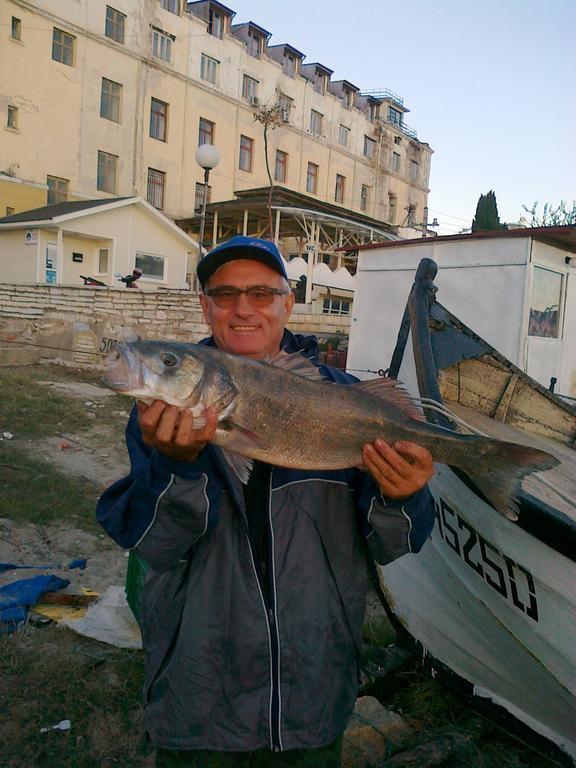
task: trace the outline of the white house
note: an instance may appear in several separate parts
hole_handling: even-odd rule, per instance
[[[345,267],[332,271],[324,262],[317,262],[312,268],[312,283],[311,298],[313,314],[335,314],[350,315],[354,293],[355,279]],[[287,274],[293,286],[297,283],[302,276],[308,276],[308,263],[301,257],[297,257],[290,260],[286,265]],[[298,311],[299,305],[297,304],[294,311]]]

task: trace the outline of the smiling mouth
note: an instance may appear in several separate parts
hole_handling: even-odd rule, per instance
[[[234,325],[230,327],[233,329],[231,330],[238,332],[250,332],[255,331],[257,330],[257,326],[253,325]]]

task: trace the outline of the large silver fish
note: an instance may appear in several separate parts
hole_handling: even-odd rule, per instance
[[[392,444],[397,441],[410,441],[428,448],[434,460],[463,470],[495,508],[510,519],[517,519],[517,507],[514,500],[525,475],[556,466],[559,462],[554,456],[532,447],[449,431],[426,422],[407,394],[394,380],[382,378],[350,385],[339,385],[322,380],[318,369],[298,353],[291,355],[282,352],[268,364],[228,354],[207,346],[163,341],[139,341],[120,344],[107,360],[103,383],[114,390],[144,400],[158,399],[193,411],[201,422],[206,407],[214,406],[220,415],[214,442],[226,451],[242,480],[246,480],[250,462],[238,458],[259,459],[278,466],[303,469],[339,469],[362,465],[361,452],[364,444],[381,438]]]

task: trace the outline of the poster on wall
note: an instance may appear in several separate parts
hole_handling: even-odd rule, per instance
[[[36,245],[38,241],[38,230],[26,230],[25,235],[25,245]]]

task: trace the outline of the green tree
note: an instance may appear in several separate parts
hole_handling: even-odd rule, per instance
[[[566,202],[562,200],[558,206],[554,207],[548,203],[544,204],[541,215],[537,210],[539,202],[535,202],[530,209],[525,205],[522,206],[524,211],[531,217],[527,222],[528,226],[533,227],[576,225],[576,201],[572,201],[572,208],[567,208]]]
[[[481,194],[477,204],[475,216],[472,222],[471,232],[506,229],[506,227],[500,223],[495,193],[491,190],[485,195]]]

